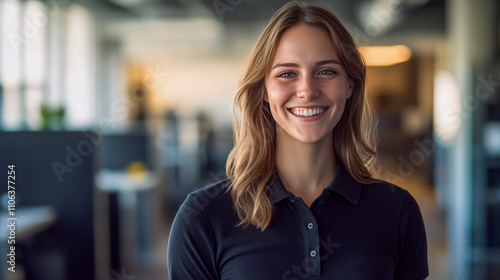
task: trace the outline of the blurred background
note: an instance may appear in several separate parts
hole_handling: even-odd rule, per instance
[[[167,279],[166,252],[170,224],[179,206],[190,191],[225,178],[225,160],[232,146],[231,105],[249,51],[273,13],[287,1],[245,0],[59,0],[36,1],[0,0],[0,167],[7,180],[8,165],[15,165],[16,249],[15,273],[7,271],[8,204],[7,187],[2,187],[0,241],[1,279],[133,279],[140,280]],[[497,0],[330,0],[321,2],[334,10],[360,45],[368,65],[367,94],[379,118],[381,177],[408,189],[419,203],[426,226],[429,250],[430,279],[484,280],[500,278],[500,8]]]

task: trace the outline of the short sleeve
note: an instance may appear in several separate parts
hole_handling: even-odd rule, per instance
[[[427,254],[427,240],[422,216],[417,203],[413,197],[408,193],[401,216],[400,229],[399,260],[393,280],[422,280],[429,276]]]
[[[191,193],[181,206],[173,222],[169,238],[167,253],[167,261],[169,280],[212,279],[218,279],[215,258],[215,242],[211,226],[202,208],[193,195]]]

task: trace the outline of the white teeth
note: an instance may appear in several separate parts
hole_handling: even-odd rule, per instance
[[[313,116],[319,114],[321,114],[326,109],[303,109],[305,110],[299,109],[294,109],[293,108],[292,113],[299,116],[303,116],[308,117]]]

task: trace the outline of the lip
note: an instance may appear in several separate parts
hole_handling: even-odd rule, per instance
[[[287,107],[286,109],[290,111],[294,110],[295,109],[325,109],[325,110],[329,108],[329,106],[313,105],[310,105],[306,106],[299,106]]]
[[[302,121],[309,122],[317,121],[318,120],[323,117],[330,107],[320,106],[295,106],[297,107],[293,107],[287,108],[287,111],[294,117]],[[292,110],[298,108],[309,109],[316,108],[320,108],[325,110],[321,113],[310,117],[303,116],[299,116],[292,113]]]

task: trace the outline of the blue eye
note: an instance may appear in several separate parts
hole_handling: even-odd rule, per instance
[[[327,69],[321,71],[317,74],[322,75],[332,75],[337,74],[337,72],[333,70]]]
[[[279,73],[278,77],[286,78],[290,78],[294,76],[295,76],[295,74],[291,72],[285,72],[280,74]]]

